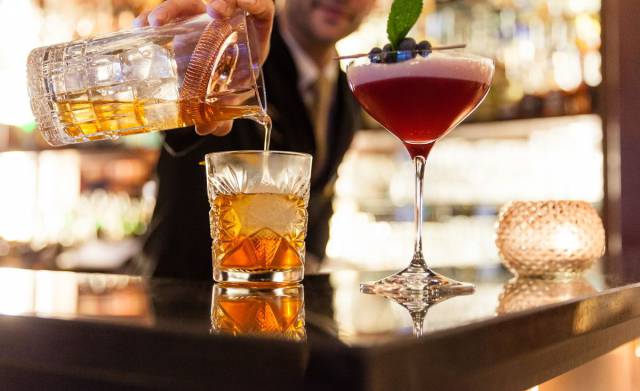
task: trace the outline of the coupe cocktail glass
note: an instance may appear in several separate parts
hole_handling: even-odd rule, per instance
[[[366,293],[375,293],[397,297],[417,295],[447,294],[459,294],[473,290],[473,286],[450,279],[432,271],[428,266],[422,254],[423,181],[426,160],[434,144],[454,128],[480,104],[488,92],[494,71],[493,60],[456,51],[433,51],[426,57],[409,52],[402,55],[413,54],[413,59],[394,63],[381,63],[378,58],[360,57],[347,66],[347,75],[350,86],[359,103],[369,114],[403,142],[415,164],[415,237],[414,254],[410,264],[406,269],[376,282],[361,284],[361,290]]]

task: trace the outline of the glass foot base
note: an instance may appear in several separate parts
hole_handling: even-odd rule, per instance
[[[248,283],[259,284],[263,283],[270,284],[268,283],[284,284],[300,282],[304,276],[304,267],[299,267],[286,270],[266,270],[252,271],[228,269],[222,269],[214,268],[213,277],[214,281],[218,282],[239,283]]]
[[[474,289],[474,285],[467,283],[459,282],[439,274],[424,266],[418,264],[414,261],[411,266],[395,274],[374,282],[361,283],[360,288],[362,293],[382,295],[391,298],[411,297],[426,298],[430,301],[435,300],[439,297],[448,297],[473,293]]]

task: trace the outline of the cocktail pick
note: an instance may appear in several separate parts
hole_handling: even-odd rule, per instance
[[[466,44],[457,44],[455,45],[448,45],[436,47],[432,47],[428,50],[434,51],[432,50],[446,50],[459,49],[466,48]],[[369,53],[358,53],[360,54],[356,54],[334,57],[334,60],[340,60],[353,59],[363,57],[365,57],[369,55]],[[395,53],[400,51],[392,51],[389,53]],[[412,51],[420,51],[416,49]],[[407,51],[402,51],[405,52]]]

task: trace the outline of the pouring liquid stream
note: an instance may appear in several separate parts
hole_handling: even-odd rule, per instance
[[[272,124],[271,118],[265,114],[264,115],[255,119],[256,121],[264,127],[264,140],[263,147],[264,151],[262,163],[263,167],[262,184],[270,184],[274,183],[274,181],[270,174],[268,162],[269,157],[270,139]]]
[[[271,177],[268,172],[268,154],[270,147],[270,138],[272,126],[272,122],[270,117],[266,114],[257,114],[244,118],[250,119],[254,121],[258,124],[263,127],[264,131],[263,151],[265,152],[263,159],[263,170],[265,174],[263,176],[264,179],[270,179]],[[200,165],[204,165],[204,160],[200,162]],[[206,126],[208,122],[201,123]]]

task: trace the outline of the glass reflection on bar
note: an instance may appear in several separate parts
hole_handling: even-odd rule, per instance
[[[89,318],[98,317],[109,320],[131,322],[143,325],[151,325],[154,321],[144,281],[138,277],[96,274],[79,274],[41,271],[34,272],[20,269],[5,268],[0,270],[0,314],[11,315],[32,315],[63,318]]]
[[[495,313],[499,314],[503,314],[520,311],[541,306],[557,303],[575,298],[592,294],[598,291],[583,277],[568,280],[533,278],[519,278],[513,279],[504,285],[503,290],[499,297],[499,303]]]
[[[262,336],[278,338],[294,341],[302,341],[306,339],[304,302],[304,290],[301,284],[282,286],[273,285],[266,287],[247,287],[225,284],[217,284],[213,286],[211,314],[211,334],[226,334],[236,336]]]

